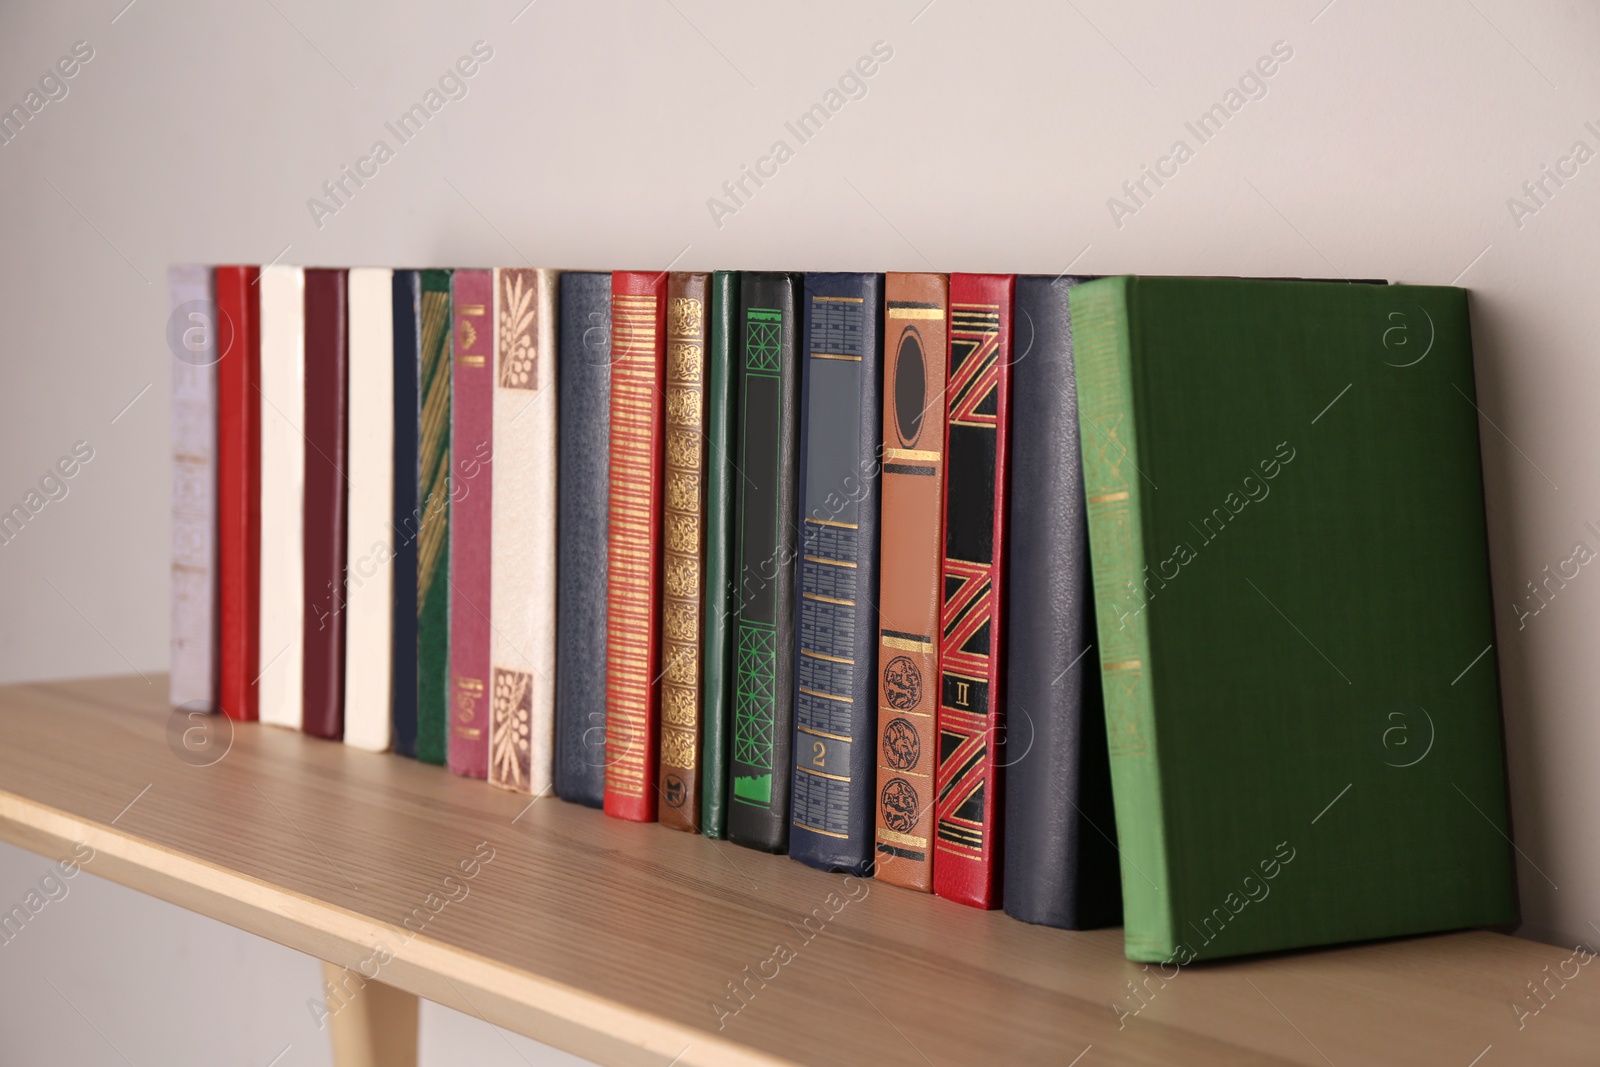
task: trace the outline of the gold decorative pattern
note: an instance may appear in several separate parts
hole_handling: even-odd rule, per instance
[[[684,511],[692,511],[701,498],[700,491],[700,479],[698,473],[676,470],[669,472],[666,482],[666,505],[669,510]]]
[[[443,558],[447,523],[451,381],[445,343],[450,311],[450,293],[441,291],[424,291],[421,297],[421,357],[424,363],[422,370],[427,382],[420,413],[420,481],[421,491],[418,546],[418,612],[420,617],[433,586],[434,576]]]
[[[686,555],[698,552],[700,541],[700,527],[698,514],[667,514],[665,524],[665,538],[667,551]]]
[[[508,789],[526,792],[529,788],[531,773],[531,704],[532,676],[529,672],[507,670],[496,667],[494,671],[490,734],[490,778],[493,783]]]
[[[668,432],[667,439],[667,464],[669,468],[699,470],[701,466],[701,438],[697,432]]]
[[[669,300],[667,333],[669,340],[690,341],[703,338],[705,329],[703,319],[703,301],[688,297],[674,297]],[[698,381],[699,377],[697,372],[694,380]]]
[[[506,269],[497,273],[505,280],[499,302],[499,366],[498,381],[500,386],[537,391],[540,387],[540,359],[535,340],[537,271],[522,269]]]
[[[661,739],[661,755],[663,765],[691,771],[695,769],[697,764],[697,744],[694,732],[685,730],[664,730]]]

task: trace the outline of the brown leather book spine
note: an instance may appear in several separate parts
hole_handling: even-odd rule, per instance
[[[305,273],[305,405],[303,434],[305,438],[303,535],[304,571],[302,726],[305,732],[324,739],[341,740],[343,732],[343,708],[347,485],[343,472],[348,468],[347,431],[348,366],[347,327],[347,272],[342,269],[308,269]],[[264,536],[282,536],[282,531],[266,531]]]
[[[878,679],[878,799],[875,833],[877,879],[924,892],[932,892],[935,767],[937,763],[936,713],[939,701],[940,566],[943,553],[943,504],[948,326],[948,282],[942,274],[888,273],[885,280],[883,423]]]
[[[667,350],[665,414],[664,521],[667,530],[692,531],[692,536],[664,541],[661,626],[662,653],[659,822],[668,827],[695,833],[699,828],[701,770],[698,757],[702,732],[701,622],[704,564],[705,449],[701,445],[705,435],[704,395],[710,274],[674,272],[667,282]]]

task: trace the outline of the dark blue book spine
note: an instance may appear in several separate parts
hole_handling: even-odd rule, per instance
[[[568,801],[601,808],[604,797],[606,702],[606,631],[611,342],[610,331],[611,274],[595,272],[570,272],[559,275],[559,298],[557,628],[554,784],[557,795]]]
[[[1070,288],[1087,278],[1019,275],[1015,282],[1010,491],[1005,735],[999,761],[1005,768],[1003,909],[1022,921],[1072,929],[1115,925],[1121,919],[1120,877],[1098,659],[1089,653],[1095,629],[1069,304]]]
[[[799,451],[801,539],[796,629],[794,758],[789,852],[795,859],[822,870],[866,875],[872,868],[874,817],[877,623],[881,418],[883,274],[812,273],[805,276],[802,344],[803,372]]]
[[[415,758],[418,723],[417,600],[418,535],[419,531],[420,319],[421,279],[418,270],[395,270],[392,279],[392,305],[394,356],[393,514],[392,521],[393,546],[392,711],[394,751]]]

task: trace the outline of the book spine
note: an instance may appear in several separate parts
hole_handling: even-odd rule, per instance
[[[348,497],[346,595],[344,742],[371,751],[386,751],[392,739],[391,694],[393,676],[394,554],[390,524],[394,511],[395,391],[393,272],[387,268],[351,269],[348,279],[349,331]]]
[[[211,268],[191,265],[169,267],[169,345],[173,355],[170,416],[172,463],[171,653],[169,675],[169,702],[192,713],[217,711],[219,649],[217,539],[217,319]]]
[[[612,277],[612,361],[611,375],[607,611],[607,689],[604,811],[611,816],[638,821],[655,821],[657,811],[657,739],[660,655],[658,618],[661,563],[664,351],[666,274],[646,272],[615,272]]]
[[[217,501],[218,509],[218,570],[220,594],[220,706],[225,715],[240,721],[257,721],[259,676],[261,451],[260,274],[256,267],[225,266],[216,268],[218,375]]]
[[[446,270],[422,271],[420,328],[419,493],[421,507],[417,570],[417,758],[425,763],[446,763],[450,698],[450,499],[452,377],[451,372],[451,272]]]
[[[496,330],[493,413],[494,474],[490,574],[491,709],[489,755],[489,781],[503,788],[541,796],[551,785],[555,684],[557,388],[556,343],[556,274],[549,270],[503,269],[494,271],[494,318]]]
[[[939,570],[944,544],[942,526],[948,290],[944,275],[890,273],[885,281],[884,388],[878,671],[878,748],[875,877],[922,893],[932,891],[934,784],[940,607]]]
[[[1142,489],[1138,472],[1140,454],[1132,362],[1129,278],[1108,278],[1073,288],[1070,299],[1085,493],[1106,726],[1121,859],[1126,952],[1130,958],[1157,959],[1172,951],[1170,876],[1166,859],[1165,828],[1153,717],[1149,638],[1146,613],[1118,611],[1130,596],[1143,605]]]
[[[704,544],[705,406],[706,337],[710,276],[702,273],[671,273],[667,285],[667,358],[665,412],[664,525],[667,532],[663,563],[661,622],[662,671],[659,752],[660,821],[665,827],[698,832],[701,773],[698,757],[701,743],[701,654]]]
[[[606,698],[606,641],[611,365],[610,274],[598,272],[569,272],[560,274],[558,471],[556,685],[554,784],[557,795],[568,801],[600,808],[604,798]]]
[[[746,272],[741,281],[739,388],[738,579],[734,642],[737,656],[732,713],[728,839],[740,845],[780,853],[787,848],[793,737],[793,680],[797,530],[797,480],[799,364],[797,312],[801,304],[799,275]]]
[[[305,395],[305,505],[303,513],[304,560],[302,725],[305,732],[324,739],[341,740],[343,735],[344,641],[346,596],[345,579],[348,491],[346,480],[348,371],[347,271],[334,269],[313,269],[305,271],[306,356]]]
[[[495,317],[493,272],[488,270],[455,270],[452,279],[452,397],[449,489],[450,505],[450,648],[451,701],[447,764],[454,773],[476,778],[487,778],[490,716],[491,558],[493,496],[492,463],[494,390]]]
[[[417,745],[418,653],[418,541],[420,533],[418,438],[420,412],[419,351],[421,300],[421,277],[417,270],[394,271],[392,287],[393,385],[392,435],[393,439],[391,538],[393,547],[392,575],[391,714],[394,751],[415,758]]]
[[[934,889],[936,894],[980,909],[1000,906],[999,802],[1003,792],[997,745],[1004,707],[1006,497],[1011,379],[1011,320],[1014,282],[1012,276],[955,274],[950,277],[950,364],[945,400],[947,417],[939,703],[936,722],[940,746],[935,782],[935,846]]]
[[[260,569],[261,575],[259,637],[261,664],[258,685],[259,715],[263,723],[299,730],[302,726],[304,558],[303,531],[305,456],[304,419],[305,391],[304,274],[302,268],[277,265],[262,269],[260,276],[261,340],[261,442]]]
[[[794,705],[795,724],[789,855],[817,869],[866,875],[872,864],[876,683],[879,466],[877,455],[881,442],[881,352],[883,277],[877,274],[808,274],[805,283],[801,433],[799,590]]]
[[[728,735],[733,688],[732,615],[734,608],[733,568],[736,558],[734,534],[736,473],[732,461],[738,414],[736,398],[736,325],[739,306],[740,273],[720,270],[713,274],[710,298],[709,354],[706,391],[705,588],[702,688],[702,780],[701,829],[706,836],[719,839],[727,837]]]

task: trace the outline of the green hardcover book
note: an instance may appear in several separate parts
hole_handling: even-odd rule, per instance
[[[446,760],[449,694],[449,528],[451,392],[451,272],[447,270],[422,271],[420,371],[419,496],[421,513],[418,543],[418,726],[416,756],[421,761],[442,765]]]
[[[739,303],[739,272],[719,271],[713,274],[711,289],[710,348],[706,392],[706,521],[704,571],[702,735],[702,833],[713,838],[726,838],[728,754],[728,724],[732,695],[731,617],[734,607],[734,585],[732,576],[735,475],[732,458],[734,431],[737,425],[735,398],[736,368],[732,354],[737,344],[736,322]]]
[[[1117,277],[1073,288],[1071,310],[1092,565],[1129,959],[1176,962],[1508,922],[1516,916],[1471,348],[1465,291],[1450,288],[1277,281]]]

